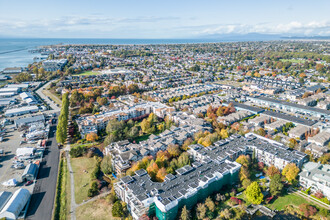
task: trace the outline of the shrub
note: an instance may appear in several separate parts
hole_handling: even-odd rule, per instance
[[[79,157],[80,157],[86,154],[87,148],[86,146],[79,146],[71,148],[69,154],[70,152],[70,156],[74,158]]]
[[[88,191],[88,197],[92,197],[96,195],[96,193],[97,195],[99,191],[98,188],[98,183],[95,181],[93,181],[91,185],[91,187]]]

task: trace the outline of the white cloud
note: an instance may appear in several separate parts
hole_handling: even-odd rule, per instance
[[[252,33],[275,34],[288,34],[311,35],[325,35],[329,34],[330,30],[330,21],[313,21],[305,23],[294,21],[285,24],[281,24],[263,23],[253,25],[243,24],[234,24],[214,25],[214,26],[194,31],[196,35],[202,35],[227,34],[243,34]]]
[[[103,35],[105,37],[121,37],[125,38],[134,37],[151,38],[156,37],[160,38],[173,37],[188,37],[228,34],[246,34],[250,33],[273,34],[300,35],[312,36],[313,35],[330,36],[330,21],[311,21],[306,23],[295,21],[284,23],[274,23],[242,24],[238,23],[230,24],[199,24],[191,25],[192,21],[196,22],[196,18],[184,18],[169,16],[145,16],[132,18],[124,17],[119,18],[96,15],[92,15],[87,17],[75,16],[60,17],[56,19],[26,20],[4,19],[0,19],[0,33],[5,33],[14,36],[18,34],[37,37],[41,34],[46,37],[49,36],[67,37],[69,33],[71,38],[75,35],[86,37],[93,37],[93,34]]]

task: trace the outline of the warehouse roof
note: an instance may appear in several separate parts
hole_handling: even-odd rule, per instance
[[[3,209],[0,214],[0,218],[16,219],[18,218],[20,213],[24,207],[27,203],[30,197],[30,194],[28,190],[23,188],[21,188],[16,191],[7,203]]]

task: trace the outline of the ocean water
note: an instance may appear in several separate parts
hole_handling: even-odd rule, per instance
[[[197,43],[224,42],[221,40],[218,41],[213,39],[63,39],[50,39],[22,38],[16,39],[10,38],[0,38],[0,71],[8,67],[27,67],[29,63],[33,63],[33,58],[40,55],[38,54],[33,54],[28,52],[28,50],[36,48],[39,46],[57,44],[101,44],[111,44],[115,45],[134,44],[174,44]]]

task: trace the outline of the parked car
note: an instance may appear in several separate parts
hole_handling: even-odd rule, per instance
[[[34,181],[29,181],[25,183],[25,186],[28,186],[32,184],[33,182]]]

